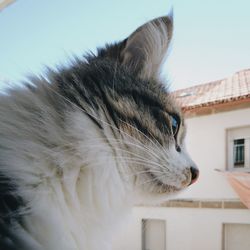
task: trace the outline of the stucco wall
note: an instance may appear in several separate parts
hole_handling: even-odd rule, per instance
[[[227,181],[224,175],[214,170],[215,169],[226,169],[227,161],[226,157],[227,144],[226,133],[227,129],[245,126],[250,126],[250,108],[244,109],[202,116],[186,119],[187,129],[186,145],[189,152],[193,159],[196,163],[200,170],[200,177],[198,182],[178,196],[179,198],[202,199],[235,199],[237,196]]]
[[[141,220],[146,218],[166,220],[166,250],[222,250],[223,232],[223,223],[250,223],[250,211],[245,209],[232,210],[234,209],[201,209],[179,208],[144,207],[140,207],[134,209],[132,218],[130,224],[127,225],[120,234],[115,236],[113,248],[115,250],[141,250]]]

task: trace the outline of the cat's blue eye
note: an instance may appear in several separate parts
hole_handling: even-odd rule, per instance
[[[179,123],[175,117],[171,115],[170,118],[171,116],[171,123],[173,136],[177,136],[176,135],[178,132],[179,127]]]

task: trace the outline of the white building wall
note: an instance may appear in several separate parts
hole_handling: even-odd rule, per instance
[[[141,221],[146,218],[166,220],[166,250],[222,250],[223,234],[223,224],[226,223],[250,223],[250,214],[249,210],[244,209],[221,209],[177,208],[151,207],[139,207],[134,209],[131,223],[127,225],[119,235],[114,238],[113,250],[142,250],[141,245]]]
[[[198,182],[178,196],[179,198],[196,199],[237,199],[238,197],[227,181],[224,175],[214,170],[217,169],[226,170],[227,166],[227,129],[246,126],[250,126],[250,108],[238,110],[218,113],[210,115],[200,116],[192,118],[186,119],[187,129],[186,145],[189,152],[193,159],[196,163],[200,170],[200,176]]]

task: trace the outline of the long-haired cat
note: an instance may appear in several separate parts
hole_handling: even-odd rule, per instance
[[[57,71],[50,71],[46,77],[32,77],[22,88],[13,88],[0,98],[0,249],[51,250],[110,250],[110,239],[115,226],[131,209],[134,204],[148,202],[158,202],[190,185],[197,179],[198,171],[184,148],[185,125],[179,109],[175,105],[159,76],[160,69],[171,40],[172,26],[172,17],[162,17],[151,21],[140,27],[126,39],[98,50],[97,55],[88,55],[81,59],[76,59],[71,66],[62,68]]]

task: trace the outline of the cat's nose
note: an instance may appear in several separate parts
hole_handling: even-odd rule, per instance
[[[196,167],[192,167],[190,168],[191,174],[191,181],[189,185],[190,185],[196,182],[199,176],[199,171]]]

